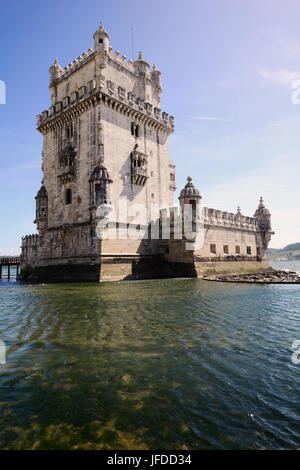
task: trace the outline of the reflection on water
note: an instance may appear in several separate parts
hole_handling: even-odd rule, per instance
[[[99,284],[73,284],[22,286],[16,283],[0,282],[0,338],[7,343],[7,365],[0,365],[0,448],[11,449],[180,449],[297,448],[300,444],[299,389],[300,367],[291,363],[291,343],[299,338],[300,287],[291,285],[256,285],[214,283],[191,279]]]
[[[6,266],[2,266],[2,271],[1,276],[2,274],[2,280],[7,280],[8,276],[8,267]],[[14,265],[10,267],[10,278],[16,278],[17,274],[17,269]],[[1,283],[1,278],[0,281]]]

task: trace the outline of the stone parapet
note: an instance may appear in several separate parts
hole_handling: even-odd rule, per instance
[[[37,234],[30,234],[32,235],[27,235],[22,237],[22,248],[29,247],[37,246],[39,241],[39,235]]]
[[[203,210],[204,225],[227,227],[232,228],[236,228],[242,230],[248,230],[256,232],[258,229],[255,218],[241,215],[240,213],[236,214],[219,210],[204,207]]]
[[[72,114],[74,112],[80,114],[86,110],[88,105],[93,105],[95,100],[100,101],[104,104],[108,105],[121,112],[123,111],[130,114],[142,117],[154,125],[159,125],[170,133],[174,130],[174,117],[163,112],[160,116],[161,109],[155,108],[150,113],[148,103],[139,101],[139,98],[130,98],[127,92],[127,98],[121,99],[118,95],[116,96],[97,87],[93,80],[86,86],[82,86],[73,100],[66,96],[64,100],[57,103],[41,113],[37,115],[37,129],[42,132],[44,127],[49,124],[54,122],[58,118],[64,119],[64,117],[68,117],[68,112]]]

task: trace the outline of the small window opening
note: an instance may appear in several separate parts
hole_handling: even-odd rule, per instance
[[[210,251],[212,254],[216,254],[216,244],[210,244]]]
[[[95,192],[96,200],[96,204],[99,204],[100,203],[101,195],[101,184],[99,183],[95,183]]]
[[[236,246],[235,249],[236,254],[240,254],[240,246]]]
[[[192,217],[194,218],[196,215],[196,201],[194,200],[189,200],[189,203],[192,207]]]
[[[65,203],[66,205],[70,205],[72,202],[72,191],[70,188],[66,190],[65,197]]]

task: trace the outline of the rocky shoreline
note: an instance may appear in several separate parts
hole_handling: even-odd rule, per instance
[[[250,283],[273,284],[300,284],[300,275],[293,271],[274,271],[276,270],[268,272],[251,274],[231,274],[221,275],[223,274],[213,276],[211,275],[202,277],[203,280],[212,281],[227,282]]]

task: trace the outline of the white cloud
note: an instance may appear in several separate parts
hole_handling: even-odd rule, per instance
[[[0,247],[0,257],[9,256],[19,256],[20,254],[20,248],[13,248],[1,249]]]
[[[298,72],[293,71],[285,69],[278,70],[272,71],[265,69],[259,69],[258,73],[260,77],[269,82],[279,86],[286,87],[290,87],[295,80],[299,80],[300,78],[300,73]]]
[[[275,234],[272,238],[270,247],[282,247],[290,243],[296,242],[300,242],[300,210],[298,202],[300,198],[300,193],[297,174],[299,174],[300,166],[296,158],[285,155],[272,160],[262,168],[256,168],[253,172],[210,188],[203,193],[203,205],[217,209],[226,210],[234,213],[239,205],[244,215],[252,216],[258,205],[259,197],[263,196],[266,205],[271,212],[272,224]]]

